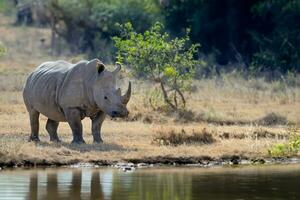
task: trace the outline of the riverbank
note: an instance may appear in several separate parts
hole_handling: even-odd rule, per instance
[[[4,169],[23,168],[35,168],[62,167],[83,168],[114,167],[120,169],[124,171],[128,171],[141,168],[145,168],[172,167],[198,167],[202,168],[213,167],[244,166],[259,165],[263,165],[286,164],[300,164],[300,157],[285,157],[263,158],[248,158],[234,155],[220,158],[202,157],[177,157],[179,158],[171,157],[151,157],[140,159],[131,159],[119,161],[107,160],[92,160],[85,162],[79,162],[76,160],[71,160],[64,162],[50,162],[46,160],[38,160],[34,161],[28,160],[24,160],[16,162],[13,161],[7,162],[0,161],[0,170]]]
[[[254,160],[265,159],[271,157],[267,151],[274,145],[280,143],[287,143],[291,134],[284,126],[268,127],[256,127],[253,125],[229,125],[231,126],[194,123],[182,124],[174,123],[172,126],[164,124],[146,123],[139,121],[114,121],[107,119],[103,125],[102,136],[105,143],[99,144],[92,143],[92,137],[89,132],[91,124],[87,119],[83,120],[85,144],[70,144],[72,137],[70,129],[66,123],[61,124],[59,130],[59,136],[62,141],[61,143],[50,142],[48,134],[44,129],[46,118],[41,117],[41,132],[40,136],[41,142],[36,143],[27,141],[29,135],[29,131],[27,113],[23,112],[15,121],[10,120],[12,116],[8,114],[6,120],[1,121],[1,126],[5,125],[8,129],[1,129],[6,132],[0,134],[0,163],[4,166],[26,166],[45,165],[49,166],[54,165],[67,165],[79,163],[97,163],[100,165],[111,165],[118,162],[149,163],[150,164],[195,164],[231,162],[240,164],[242,160],[248,161],[259,162]],[[183,129],[185,135],[198,134],[197,140],[193,143],[174,144],[167,143],[174,140],[172,134],[181,133]],[[162,130],[170,134],[162,137]],[[14,133],[15,130],[20,133]]]

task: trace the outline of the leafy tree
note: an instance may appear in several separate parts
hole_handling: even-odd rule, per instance
[[[161,4],[165,18],[167,28],[173,32],[171,34],[180,35],[186,27],[191,27],[191,40],[202,44],[201,51],[206,55],[213,54],[217,57],[217,62],[222,65],[237,62],[243,62],[248,67],[256,72],[267,71],[267,72],[274,71],[284,72],[291,71],[300,71],[300,50],[298,47],[300,43],[300,27],[299,23],[300,17],[300,0],[205,0],[161,0]]]
[[[230,62],[235,62],[240,61],[237,57],[238,53],[242,55],[243,62],[249,63],[253,52],[256,48],[252,44],[250,32],[251,30],[256,29],[258,19],[252,17],[251,8],[258,0],[183,0],[162,0],[162,6],[164,17],[165,15],[166,26],[174,35],[179,36],[183,33],[185,28],[190,27],[191,29],[191,40],[194,42],[198,42],[202,44],[201,52],[207,55],[210,54],[214,54],[218,63],[222,65],[228,64]]]
[[[293,71],[300,72],[300,51],[299,47],[300,43],[300,24],[298,23],[300,19],[300,1],[296,0],[277,0],[275,1],[263,1],[258,3],[252,7],[252,11],[256,17],[260,17],[262,25],[269,25],[269,32],[264,33],[260,30],[253,32],[254,43],[255,41],[258,47],[258,51],[254,53],[253,57],[252,66],[253,70],[258,71],[274,71],[276,70],[282,72]]]
[[[159,10],[158,3],[154,0],[75,0],[71,1],[67,0],[49,0],[47,5],[52,17],[53,29],[57,35],[65,39],[70,46],[71,52],[76,53],[88,52],[93,57],[99,57],[105,60],[110,60],[112,50],[111,37],[117,34],[117,30],[115,26],[116,23],[123,23],[130,22],[136,26],[138,31],[144,31],[150,27],[153,22],[159,19]]]
[[[137,33],[132,27],[131,23],[127,23],[124,25],[119,25],[123,32],[122,36],[113,38],[117,50],[117,60],[126,64],[132,69],[132,73],[137,77],[143,76],[150,80],[160,84],[160,86],[164,101],[168,105],[173,109],[177,109],[180,107],[185,107],[186,101],[183,92],[191,86],[191,81],[195,71],[198,61],[194,59],[194,55],[197,51],[199,44],[193,44],[188,47],[190,40],[188,35],[189,31],[188,30],[184,38],[180,38],[170,39],[169,34],[164,32],[163,31],[163,25],[157,22],[148,30],[143,33]]]

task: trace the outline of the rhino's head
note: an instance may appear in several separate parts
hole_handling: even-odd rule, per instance
[[[112,117],[126,117],[129,113],[126,106],[129,101],[131,94],[131,85],[130,81],[127,91],[123,96],[120,88],[116,89],[116,77],[121,68],[121,65],[117,64],[115,70],[111,72],[105,69],[105,65],[101,61],[97,60],[93,60],[88,63],[88,67],[96,69],[93,77],[92,86],[93,100],[101,110]]]

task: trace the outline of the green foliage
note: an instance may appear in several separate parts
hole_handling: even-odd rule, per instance
[[[0,41],[0,56],[4,55],[6,51],[5,48],[1,43]]]
[[[268,151],[269,155],[275,157],[289,156],[293,156],[297,155],[300,150],[300,131],[296,128],[291,128],[291,138],[288,143],[282,144],[283,143],[273,145]]]
[[[249,34],[249,29],[255,29],[256,22],[251,13],[251,6],[255,4],[258,0],[196,0],[165,0],[163,6],[167,28],[172,31],[173,34],[178,35],[182,34],[182,30],[187,27],[191,28],[191,41],[201,43],[202,47],[201,50],[205,55],[214,54],[218,63],[223,65],[232,62],[237,62],[237,54],[241,54],[246,62],[249,56],[252,52],[251,38]]]
[[[14,12],[15,10],[13,1],[9,0],[0,0],[0,13],[1,13],[5,15],[11,16]]]
[[[169,108],[165,107],[164,99],[160,88],[156,87],[152,88],[154,89],[148,90],[147,89],[146,94],[144,100],[145,107],[147,107],[149,103],[153,110],[157,110],[158,109],[163,111],[168,109]]]
[[[22,0],[21,2],[30,2],[33,20],[39,16],[43,16],[55,32],[67,42],[72,53],[88,53],[90,57],[98,57],[106,61],[112,61],[112,56],[115,50],[111,38],[119,35],[119,27],[115,26],[116,23],[123,24],[130,22],[138,33],[145,32],[156,21],[163,22],[170,36],[185,37],[187,27],[191,31],[189,35],[192,43],[199,43],[203,46],[197,53],[205,58],[207,62],[202,62],[202,67],[197,69],[196,73],[198,77],[207,76],[214,74],[219,74],[223,71],[236,69],[242,71],[246,69],[256,74],[266,74],[261,72],[272,72],[272,78],[275,72],[280,72],[276,78],[280,78],[280,73],[300,72],[300,36],[300,0],[294,0],[203,0],[96,0]],[[11,8],[15,1],[5,0],[0,0],[0,11],[5,10],[11,13]],[[167,76],[174,77],[178,67],[171,65],[163,72]],[[52,48],[56,49],[54,41]],[[34,12],[41,9],[38,13]]]
[[[122,31],[122,37],[114,37],[115,45],[117,49],[117,60],[126,64],[132,69],[132,73],[137,77],[143,76],[150,80],[160,84],[162,93],[165,101],[168,105],[175,109],[178,108],[177,96],[180,96],[183,108],[185,105],[185,99],[182,92],[188,89],[191,85],[192,78],[194,75],[196,66],[200,63],[194,59],[194,55],[197,51],[199,44],[193,44],[188,47],[190,40],[188,35],[189,31],[188,30],[185,37],[181,38],[170,39],[169,33],[163,32],[163,26],[161,23],[157,22],[148,30],[143,33],[137,33],[133,28],[130,22],[123,25],[119,25]]]
[[[218,63],[222,65],[230,63],[244,63],[247,65],[239,65],[234,67],[250,67],[250,70],[257,74],[261,72],[272,72],[276,71],[285,73],[289,71],[295,71],[300,72],[300,49],[298,48],[300,41],[300,25],[298,22],[300,19],[300,0],[294,0],[221,0],[163,0],[162,2],[166,24],[167,28],[175,35],[180,35],[186,26],[191,28],[191,40],[202,44],[202,52],[206,55],[214,54]],[[223,66],[221,67],[227,69]]]
[[[6,0],[0,0],[0,12],[5,12],[7,9],[8,5],[8,1]]]
[[[263,19],[263,23],[267,24],[267,23],[271,24],[271,32],[265,33],[258,31],[253,33],[253,37],[258,45],[259,50],[253,54],[252,68],[257,71],[273,71],[275,70],[283,72],[294,71],[300,72],[300,49],[297,47],[300,42],[300,26],[298,22],[300,19],[300,1],[296,0],[287,1],[285,0],[279,0],[275,1],[263,1],[253,6],[252,10],[254,14]]]
[[[275,157],[286,156],[287,152],[287,145],[285,144],[276,144],[269,149],[268,150],[269,155]]]
[[[3,12],[5,9],[5,0],[0,0],[0,12]]]
[[[71,1],[67,0],[51,0],[48,6],[55,20],[55,24],[59,24],[60,29],[54,29],[56,33],[65,39],[70,46],[71,52],[75,53],[88,52],[94,57],[99,57],[104,60],[110,60],[112,51],[111,37],[117,34],[117,30],[115,24],[118,23],[122,23],[131,22],[136,27],[138,31],[143,31],[149,28],[154,21],[159,20],[159,9],[156,1],[152,0],[101,0],[103,1],[95,0],[75,0]]]

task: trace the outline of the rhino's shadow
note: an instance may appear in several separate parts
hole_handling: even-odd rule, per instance
[[[78,151],[82,152],[99,151],[126,151],[131,150],[126,148],[125,148],[117,144],[113,143],[109,143],[93,144],[74,144],[66,143],[63,145],[67,148]]]
[[[125,148],[117,144],[113,143],[101,143],[83,144],[72,144],[67,142],[62,142],[64,141],[57,143],[41,142],[37,143],[44,147],[57,148],[64,148],[67,150],[67,149],[80,152],[89,152],[96,151],[100,152],[117,151],[131,151],[131,149],[127,148]],[[67,151],[65,152],[68,153]]]

